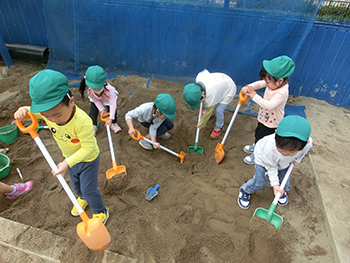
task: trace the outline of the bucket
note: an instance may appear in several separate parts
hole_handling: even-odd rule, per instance
[[[14,142],[18,137],[18,130],[17,126],[13,125],[8,125],[10,126],[5,126],[0,128],[0,139],[3,143],[10,144]]]
[[[4,154],[0,154],[0,179],[2,179],[6,177],[9,174],[10,168],[11,163],[9,158],[8,156]]]

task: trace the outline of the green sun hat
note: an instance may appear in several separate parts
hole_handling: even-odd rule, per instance
[[[31,78],[29,82],[29,94],[32,100],[31,107],[31,112],[35,113],[40,112],[44,112],[53,108],[59,104],[63,99],[65,95],[69,92],[68,80],[66,76],[61,73],[60,72],[48,69],[46,69],[41,71]]]
[[[307,142],[309,139],[311,131],[311,127],[309,122],[304,118],[298,115],[290,115],[286,117],[282,119],[282,120],[279,124],[276,131],[277,135],[281,136],[282,137],[295,137],[305,142]]]
[[[292,59],[287,56],[280,56],[268,61],[269,60],[264,60],[263,62],[263,66],[265,69],[269,74],[277,79],[284,78],[291,76],[294,72],[295,68],[295,65]]]
[[[200,104],[202,93],[201,89],[198,85],[194,83],[189,83],[191,84],[188,84],[184,87],[183,96],[188,105],[191,109],[193,109],[197,108]]]
[[[101,67],[97,65],[96,66],[92,66],[88,68],[85,74],[85,82],[87,86],[93,89],[101,89],[105,84],[106,79],[106,75],[105,70]]]
[[[176,104],[174,98],[169,94],[163,93],[161,94],[160,94],[156,97],[155,104],[157,108],[163,115],[170,119],[174,119],[176,116],[176,111],[175,113],[176,108]]]

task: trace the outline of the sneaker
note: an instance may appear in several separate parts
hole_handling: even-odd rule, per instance
[[[106,224],[106,223],[109,217],[109,209],[110,208],[106,207],[106,211],[98,214],[93,214],[93,218],[97,218],[101,220],[104,223],[102,224]]]
[[[254,154],[253,152],[250,156],[246,156],[244,159],[244,162],[249,165],[255,164],[255,159]]]
[[[159,136],[161,139],[165,139],[166,140],[170,138],[172,136],[167,132]]]
[[[212,139],[218,139],[221,134],[223,130],[223,128],[220,128],[216,126],[215,127],[212,132],[210,136]]]
[[[205,110],[203,110],[201,114],[201,118],[204,116],[205,112]],[[214,116],[214,112],[213,112],[210,117],[210,118]]]
[[[278,203],[280,206],[284,206],[288,204],[288,196],[286,192],[284,192],[284,194],[279,198]]]
[[[152,144],[151,144],[143,139],[141,139],[140,138],[139,143],[144,149],[151,150],[153,150],[153,148]]]
[[[254,151],[255,143],[251,145],[246,145],[243,149],[243,151],[249,154],[253,153]]]
[[[243,209],[248,209],[250,206],[250,198],[251,194],[246,193],[244,190],[240,189],[238,200],[238,202],[239,206]]]
[[[120,126],[116,123],[112,123],[110,126],[110,129],[114,131],[114,133],[117,133],[122,130]]]
[[[78,196],[77,200],[82,209],[85,210],[88,205],[88,204],[86,200],[79,197]],[[74,216],[79,216],[79,213],[76,207],[74,205],[71,211],[71,214]]]
[[[32,189],[33,183],[32,181],[29,181],[25,183],[18,183],[11,185],[16,187],[16,192],[14,193],[8,193],[6,194],[8,199],[13,199],[26,193]]]
[[[95,137],[97,132],[98,131],[98,127],[95,125],[93,125],[94,135]]]

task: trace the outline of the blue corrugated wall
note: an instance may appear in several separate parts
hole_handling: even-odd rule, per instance
[[[49,46],[51,51],[50,58],[63,63],[56,66],[82,73],[85,65],[98,64],[102,65],[106,61],[113,62],[108,65],[111,71],[153,74],[171,77],[190,77],[194,79],[197,72],[204,68],[229,74],[240,85],[257,79],[262,59],[268,59],[280,54],[289,49],[288,55],[296,54],[296,71],[290,79],[291,94],[317,98],[338,106],[350,108],[350,41],[349,27],[315,23],[306,38],[300,41],[300,31],[306,26],[301,22],[297,22],[288,32],[278,31],[283,25],[275,27],[270,25],[283,21],[276,16],[272,17],[262,13],[260,18],[252,16],[247,20],[247,13],[239,12],[234,15],[228,12],[216,15],[212,12],[207,14],[198,9],[190,13],[180,8],[176,10],[163,8],[158,5],[151,7],[118,4],[116,8],[111,8],[107,2],[99,8],[103,11],[103,16],[92,16],[91,7],[84,5],[85,1],[49,1],[50,5],[43,4],[41,0],[19,1],[4,0],[0,2],[0,30],[5,42],[44,46]],[[80,42],[82,37],[88,36],[87,40],[96,41],[104,48],[98,49],[87,42]],[[268,40],[269,49],[261,39],[272,31],[277,37]],[[117,20],[113,27],[101,27],[102,23]],[[157,9],[158,15],[149,15],[149,8]],[[54,8],[56,13],[54,22],[50,13]],[[72,59],[68,63],[61,58],[68,56]],[[249,63],[241,62],[249,56]],[[210,49],[208,54],[207,46],[216,47]],[[246,34],[255,38],[245,38]],[[141,33],[147,29],[147,34]],[[50,16],[45,18],[43,13]]]

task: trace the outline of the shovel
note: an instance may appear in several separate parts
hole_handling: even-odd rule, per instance
[[[203,154],[203,149],[202,147],[198,147],[198,143],[199,137],[200,128],[198,126],[197,128],[195,141],[195,145],[193,146],[188,147],[187,151],[187,155],[190,152],[197,152],[201,154]],[[198,124],[199,124],[201,117],[203,103],[201,101],[200,106],[200,107],[198,119]]]
[[[279,215],[275,213],[274,212],[275,208],[282,193],[278,192],[275,197],[269,209],[267,210],[263,208],[257,208],[254,213],[253,217],[258,217],[264,219],[265,219],[273,225],[274,225],[277,230],[280,228],[283,222],[283,218]],[[294,166],[292,162],[289,167],[280,186],[281,189],[285,189],[284,188],[289,178],[291,173]]]
[[[37,126],[36,130],[37,132],[42,129],[49,129],[49,126]],[[31,124],[25,124],[24,126],[26,127],[30,125]],[[26,134],[28,134],[27,132]]]
[[[123,165],[119,165],[118,167],[115,159],[115,155],[111,136],[110,129],[109,125],[106,125],[106,127],[108,138],[111,155],[112,162],[113,168],[110,169],[106,171],[106,178],[109,179],[110,179],[116,175],[123,173],[125,173],[125,175],[127,175],[125,166]],[[103,116],[101,116],[101,120],[105,122],[106,123],[109,119],[109,113],[107,113]]]
[[[75,197],[64,178],[60,173],[56,176],[59,181],[73,204],[76,207],[83,222],[82,222],[77,225],[77,234],[88,248],[93,251],[99,251],[108,248],[111,242],[111,238],[105,226],[101,220],[97,218],[89,219],[86,213],[81,207]],[[31,125],[25,128],[20,121],[16,120],[17,125],[19,129],[23,132],[29,133],[34,140],[50,166],[52,170],[57,171],[57,167],[49,153],[44,145],[41,140],[36,130],[38,125],[38,121],[32,112],[27,112],[32,121]]]
[[[145,200],[146,199],[148,201],[152,200],[158,193],[157,190],[159,188],[159,184],[156,184],[154,188],[149,188],[146,194]]]
[[[225,155],[225,153],[223,149],[223,146],[226,140],[234,121],[238,113],[238,111],[242,103],[242,102],[246,101],[246,100],[248,96],[246,94],[243,98],[243,94],[242,89],[239,94],[239,101],[237,106],[232,117],[227,130],[221,143],[218,143],[217,145],[214,153],[216,161],[219,164],[223,159]]]
[[[156,145],[158,144],[149,139],[141,135],[139,131],[136,129],[135,128],[135,133],[130,136],[135,140],[140,141],[138,140],[143,139],[148,142],[152,144],[152,145]],[[161,149],[166,151],[171,154],[179,158],[181,163],[183,163],[184,159],[184,158],[186,155],[187,154],[182,151],[181,150],[180,154],[178,154],[171,150],[161,145],[160,146]],[[136,136],[135,134],[136,132]]]

